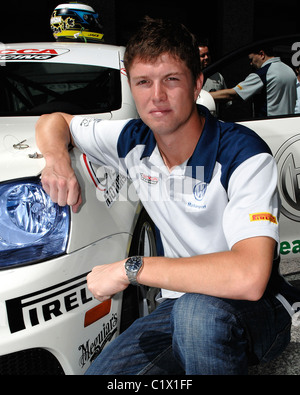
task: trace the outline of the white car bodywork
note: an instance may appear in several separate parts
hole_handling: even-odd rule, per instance
[[[263,138],[268,144],[276,160],[278,167],[278,186],[281,202],[280,231],[280,252],[283,257],[290,259],[297,257],[300,251],[299,229],[300,215],[299,177],[300,159],[300,136],[299,132],[300,120],[299,116],[287,117],[271,119],[247,121],[241,123],[253,130]]]
[[[110,301],[101,304],[91,296],[86,284],[86,275],[94,266],[124,259],[128,254],[136,222],[141,209],[138,200],[131,189],[131,201],[127,199],[127,189],[129,185],[115,173],[103,168],[97,169],[75,148],[71,153],[72,161],[82,187],[84,203],[78,214],[70,214],[70,233],[65,254],[32,264],[9,266],[0,269],[0,376],[7,364],[11,364],[12,374],[16,373],[14,361],[20,359],[22,364],[28,367],[28,373],[36,373],[36,364],[30,372],[31,359],[35,359],[41,356],[42,363],[47,366],[48,358],[55,361],[51,365],[60,365],[54,373],[75,374],[83,374],[93,359],[109,341],[119,333],[122,302],[122,295],[117,295]],[[97,44],[36,43],[32,44],[12,44],[0,48],[0,60],[3,68],[10,62],[25,61],[29,63],[34,62],[72,63],[76,64],[99,65],[119,70],[121,75],[122,101],[120,109],[95,116],[107,119],[136,118],[137,114],[129,89],[122,63],[124,48]],[[39,177],[44,166],[44,159],[40,157],[35,140],[35,126],[38,116],[1,116],[0,121],[0,184]],[[105,181],[105,185],[99,188],[97,177]]]

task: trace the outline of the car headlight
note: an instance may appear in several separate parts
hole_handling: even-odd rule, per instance
[[[68,207],[60,207],[51,201],[50,197],[46,194],[38,180],[22,181],[0,184],[0,268],[8,267],[25,264],[33,263],[63,254],[66,250],[69,234],[70,215]]]

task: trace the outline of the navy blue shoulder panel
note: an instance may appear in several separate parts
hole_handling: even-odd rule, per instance
[[[271,151],[267,144],[253,131],[245,126],[232,123],[220,123],[221,130],[220,141],[217,160],[222,166],[222,171],[221,182],[227,192],[229,180],[232,174],[238,166],[248,159],[258,154],[265,153],[272,155]]]
[[[267,74],[269,69],[271,65],[271,63],[270,63],[265,66],[264,66],[254,72],[260,77],[260,78],[263,84],[263,88],[260,93],[261,94],[254,95],[253,100],[254,104],[255,114],[258,117],[266,117],[268,114],[268,108],[267,87]]]
[[[255,132],[244,126],[233,123],[225,123],[217,120],[203,107],[199,106],[200,111],[205,114],[206,120],[205,127],[202,135],[193,154],[188,163],[193,169],[197,166],[204,166],[205,172],[205,182],[209,183],[211,179],[216,161],[220,163],[222,167],[221,183],[227,192],[229,180],[235,169],[246,160],[261,153],[265,153],[272,154],[268,146]],[[120,134],[117,147],[119,158],[125,158],[132,149],[139,145],[145,146],[140,159],[150,156],[156,146],[156,141],[151,129],[140,120],[131,120],[125,126]]]
[[[271,63],[267,64],[267,65],[260,68],[255,71],[255,72],[261,79],[264,85],[266,85],[267,80],[266,79],[267,73],[271,65]]]
[[[222,167],[221,182],[227,192],[229,180],[235,169],[246,160],[258,154],[263,153],[271,154],[269,147],[255,132],[248,128],[239,124],[223,122],[218,120],[210,114],[210,113],[204,106],[198,106],[199,115],[205,116],[205,123],[203,131],[193,154],[188,162],[188,166],[192,168],[192,175],[195,179],[197,175],[196,169],[198,165],[204,168],[204,180],[207,184],[211,181],[216,162],[220,163]]]
[[[117,147],[119,158],[125,158],[132,149],[139,145],[144,145],[145,147],[142,157],[150,156],[156,146],[156,142],[153,133],[148,126],[145,125],[141,119],[135,120],[135,119],[128,122],[123,129],[120,134]]]

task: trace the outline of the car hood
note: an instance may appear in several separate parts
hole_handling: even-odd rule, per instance
[[[39,151],[36,145],[35,138],[35,125],[38,117],[20,117],[16,118],[8,117],[0,118],[0,182],[17,179],[38,176],[41,172],[44,166],[44,160],[39,154],[38,156]]]

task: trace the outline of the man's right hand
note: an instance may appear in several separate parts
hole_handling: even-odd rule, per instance
[[[74,171],[71,165],[71,161],[68,150],[69,144],[73,144],[70,132],[70,124],[73,116],[65,113],[55,113],[41,116],[36,125],[36,137],[37,143],[46,162],[46,165],[42,173],[41,179],[44,190],[49,195],[53,202],[61,206],[70,205],[75,214],[78,210],[82,202],[81,190]]]
[[[67,157],[67,159],[61,159],[49,164],[48,165],[46,159],[46,166],[43,171],[41,177],[42,185],[46,193],[49,195],[53,202],[57,203],[59,206],[63,206],[68,205],[72,207],[72,211],[75,213],[77,212],[82,202],[81,189],[77,179],[74,171],[70,164],[70,162]]]

